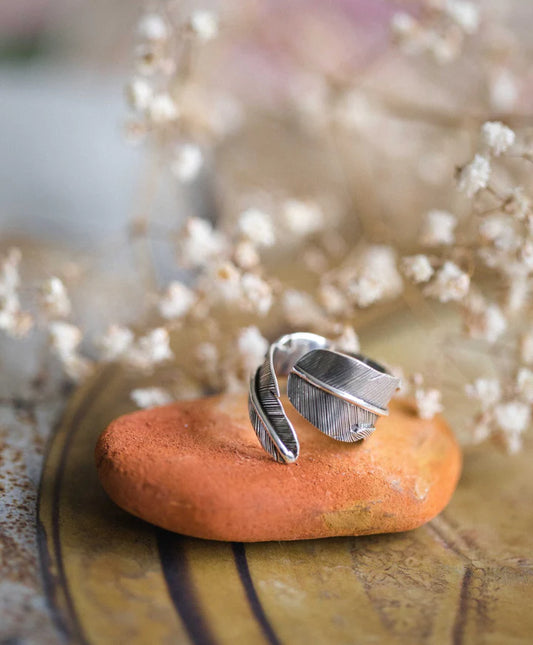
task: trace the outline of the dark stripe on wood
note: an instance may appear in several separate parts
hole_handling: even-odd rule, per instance
[[[459,602],[455,621],[453,629],[453,645],[461,645],[464,641],[464,631],[466,623],[468,603],[469,599],[469,591],[473,575],[473,568],[469,565],[465,569],[462,581],[459,598]]]
[[[186,631],[194,645],[214,645],[216,641],[202,613],[189,572],[189,565],[183,547],[183,538],[173,533],[157,528],[156,535],[160,559],[169,594],[176,610],[182,621]]]
[[[55,599],[60,581],[52,574],[52,561],[45,529],[41,522],[37,520],[37,542],[41,575],[47,604],[54,623],[58,631],[65,640],[73,641],[74,637],[74,629],[70,628],[71,622],[60,612]]]
[[[75,609],[73,600],[69,589],[64,566],[60,533],[59,500],[62,487],[67,456],[80,420],[85,414],[87,408],[93,405],[95,399],[104,387],[106,379],[103,374],[89,391],[83,405],[78,410],[70,422],[61,450],[59,462],[54,476],[51,505],[52,513],[51,521],[52,537],[47,536],[46,531],[39,520],[40,514],[40,503],[42,491],[43,481],[47,471],[46,466],[48,458],[57,430],[53,432],[44,458],[39,487],[36,519],[38,547],[40,560],[40,566],[48,605],[58,629],[70,642],[83,643],[88,642],[84,634]],[[63,594],[67,611],[66,616],[57,603],[57,594],[60,589]],[[53,574],[52,567],[53,560],[57,568],[57,575]]]
[[[254,586],[250,573],[244,545],[243,543],[232,543],[232,548],[235,562],[238,573],[246,594],[251,610],[268,642],[272,645],[281,645],[281,642],[276,635],[273,628],[270,623],[262,606]]]

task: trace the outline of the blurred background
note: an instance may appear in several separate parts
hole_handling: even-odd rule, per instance
[[[121,126],[127,113],[122,91],[133,65],[134,32],[143,6],[140,2],[84,2],[72,0],[7,0],[0,7],[0,37],[2,130],[1,135],[1,221],[4,235],[25,234],[54,244],[64,239],[85,251],[102,236],[116,234],[133,213],[142,160],[139,150],[124,145]],[[389,0],[339,0],[323,9],[319,3],[248,2],[227,4],[226,14],[241,13],[240,22],[249,18],[250,35],[257,34],[259,9],[270,21],[261,25],[261,38],[251,43],[240,33],[238,68],[225,70],[232,84],[246,84],[256,100],[272,103],[284,87],[278,76],[287,40],[308,58],[309,66],[325,70],[344,64],[354,79],[386,91],[397,107],[418,105],[420,118],[426,105],[441,111],[464,108],[466,101],[474,96],[478,108],[486,91],[479,70],[472,70],[468,59],[436,70],[428,61],[405,60],[396,50],[390,55],[390,19],[394,12],[417,4]],[[517,50],[525,61],[530,50],[530,9],[525,2],[484,1],[483,13],[501,33],[496,34],[501,50]],[[530,72],[518,88],[523,108],[528,105]],[[312,38],[322,38],[323,46],[313,51]],[[261,74],[260,83],[245,74],[251,71]],[[426,91],[432,76],[435,93]],[[281,68],[287,78],[292,69]]]
[[[4,2],[0,8],[0,113],[3,121],[0,130],[0,220],[3,253],[12,246],[20,247],[25,258],[24,295],[29,302],[36,299],[38,280],[51,273],[67,277],[72,286],[83,287],[83,297],[78,299],[76,287],[73,294],[81,319],[90,327],[100,314],[94,310],[104,302],[111,315],[129,316],[135,308],[127,296],[117,301],[107,295],[127,287],[133,262],[127,242],[127,224],[135,214],[143,165],[141,150],[125,144],[122,128],[125,114],[124,87],[131,61],[133,36],[140,11],[139,2],[24,1]],[[42,367],[42,353],[35,351],[42,341],[38,332],[16,343],[4,338],[0,339],[3,369],[11,375],[1,384],[5,398],[28,396],[28,378]]]
[[[217,222],[224,231],[234,231],[237,214],[254,205],[270,210],[275,200],[292,197],[317,201],[337,235],[324,240],[332,259],[360,243],[391,244],[406,254],[414,250],[422,216],[430,208],[450,209],[459,216],[467,210],[465,199],[455,191],[455,168],[471,158],[482,122],[498,118],[515,127],[530,126],[533,104],[532,13],[530,3],[522,0],[483,0],[480,33],[472,39],[468,19],[459,32],[437,22],[439,0],[334,0],[249,0],[202,4],[220,15],[220,37],[195,60],[195,92],[188,107],[201,122],[191,127],[205,151],[205,165],[193,183],[177,182],[169,167],[167,134],[148,136],[145,145],[132,145],[131,114],[123,90],[135,71],[138,24],[143,11],[161,8],[161,3],[117,0],[2,0],[0,10],[0,253],[16,245],[23,253],[21,299],[33,314],[41,280],[54,274],[66,283],[73,303],[73,321],[87,333],[81,348],[92,358],[91,340],[112,322],[142,325],[153,304],[153,294],[182,273],[175,267],[175,232],[190,215]],[[6,492],[0,500],[0,642],[54,642],[55,636],[45,605],[38,573],[34,515],[44,445],[71,391],[58,364],[43,346],[44,327],[18,341],[0,336],[0,485]],[[264,262],[280,280],[299,288],[309,279],[295,265],[295,246],[283,239]],[[436,25],[437,42],[402,41],[406,25],[393,17],[403,12]],[[197,3],[168,1],[168,10],[187,14]],[[325,250],[307,256],[321,267]]]
[[[480,123],[489,118],[508,117],[521,125],[531,109],[530,12],[526,2],[484,1],[480,34],[470,37],[478,26],[466,24],[461,32],[438,23],[439,1],[337,0],[333,3],[261,0],[202,5],[220,12],[221,34],[195,61],[195,84],[221,93],[215,110],[227,131],[201,143],[210,150],[200,179],[184,187],[169,172],[165,135],[152,137],[145,146],[127,144],[129,111],[123,89],[135,71],[138,23],[143,11],[161,8],[161,3],[54,0],[3,2],[0,8],[0,221],[3,251],[15,244],[23,250],[23,295],[30,304],[38,281],[52,274],[61,278],[70,290],[76,320],[90,336],[101,332],[111,322],[134,322],[150,308],[149,291],[163,287],[176,273],[173,234],[190,214],[216,220],[231,231],[237,215],[252,204],[270,208],[272,199],[282,195],[316,200],[350,246],[362,239],[412,250],[422,214],[432,207],[464,211],[464,201],[454,190],[454,168],[472,155]],[[11,374],[5,396],[11,396],[39,366],[41,355],[34,351],[38,333],[13,344],[0,339],[4,364]],[[402,43],[402,24],[395,35],[395,16],[406,13],[428,23],[440,37],[433,43]],[[186,15],[197,3],[168,1],[166,10]],[[192,110],[200,112],[212,99],[200,93],[192,99]],[[139,242],[134,233],[140,229],[149,232]],[[325,126],[324,105],[333,115]],[[274,254],[276,267],[291,261],[281,260]],[[26,348],[26,361],[17,358]]]
[[[114,265],[121,266],[121,281],[127,278],[125,254],[105,252],[106,262],[101,262],[102,239],[124,238],[126,224],[134,208],[136,188],[142,166],[141,152],[124,144],[121,128],[124,113],[123,86],[129,62],[132,36],[139,9],[135,2],[86,2],[47,0],[3,1],[0,6],[0,216],[2,254],[15,245],[21,249],[25,259],[24,299],[35,300],[40,279],[47,273],[72,274],[73,260],[79,260],[93,294],[99,293],[104,282],[101,271],[107,267],[107,284],[119,278]],[[2,334],[0,341],[0,638],[1,642],[57,643],[58,634],[47,608],[39,572],[35,519],[37,496],[44,447],[67,399],[60,370],[43,356],[41,332],[15,342]],[[93,303],[80,314],[90,320]]]
[[[124,115],[123,84],[131,54],[131,40],[139,10],[135,3],[93,3],[45,1],[2,2],[0,18],[2,137],[1,174],[2,190],[1,207],[4,236],[24,234],[51,244],[66,241],[82,251],[90,249],[101,236],[116,234],[130,213],[140,162],[138,156],[123,144],[120,127]]]

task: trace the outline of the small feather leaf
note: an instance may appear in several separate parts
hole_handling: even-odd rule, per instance
[[[353,402],[379,415],[387,413],[387,404],[399,384],[399,380],[386,372],[383,368],[363,357],[353,356],[326,349],[317,349],[309,352],[297,361],[293,369],[319,386],[334,394],[343,393],[345,399],[351,397]]]
[[[258,369],[250,384],[249,409],[250,419],[261,444],[268,453],[278,461],[288,463],[295,461],[299,453],[299,444],[295,431],[286,414],[278,394],[279,390],[276,376],[272,369],[271,357],[267,356],[266,360]]]
[[[348,442],[356,442],[371,435],[378,415],[350,403],[309,382],[294,370],[288,377],[288,398],[299,413],[323,433],[339,441]]]

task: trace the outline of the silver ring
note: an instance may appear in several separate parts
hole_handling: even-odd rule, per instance
[[[299,455],[299,442],[293,426],[283,408],[278,378],[288,375],[287,392],[290,402],[301,415],[326,435],[343,442],[355,442],[370,436],[374,430],[378,417],[388,415],[388,404],[393,394],[400,384],[400,380],[388,373],[384,367],[360,354],[348,354],[336,350],[331,342],[319,335],[302,332],[284,335],[270,346],[264,361],[251,379],[249,393],[249,414],[251,422],[263,448],[278,462],[289,463],[295,462]]]

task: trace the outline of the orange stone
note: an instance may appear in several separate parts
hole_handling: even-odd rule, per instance
[[[102,486],[118,506],[146,521],[175,532],[201,538],[243,542],[304,539],[347,535],[351,536],[403,531],[419,527],[437,515],[449,501],[459,478],[461,466],[461,452],[452,432],[441,416],[430,421],[417,418],[411,405],[404,401],[391,401],[390,416],[380,419],[372,437],[354,444],[340,443],[324,435],[305,420],[287,402],[286,409],[293,422],[301,444],[300,458],[292,465],[279,464],[263,451],[248,420],[246,396],[225,395],[178,403],[167,406],[128,414],[117,419],[101,434],[96,447],[96,464]]]

